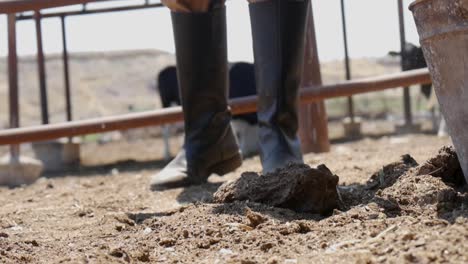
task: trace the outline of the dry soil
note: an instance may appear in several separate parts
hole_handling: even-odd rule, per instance
[[[105,171],[88,171],[72,173],[66,177],[44,178],[30,186],[14,189],[0,188],[0,263],[137,263],[141,262],[160,263],[398,263],[411,262],[468,263],[468,206],[466,190],[439,177],[431,176],[446,170],[425,171],[421,174],[416,162],[424,165],[426,160],[435,155],[442,146],[450,144],[449,140],[423,135],[410,135],[399,137],[385,137],[378,139],[367,139],[334,145],[330,153],[306,155],[305,162],[314,167],[322,163],[340,177],[340,207],[329,216],[300,213],[247,201],[224,204],[211,203],[213,194],[223,181],[236,179],[245,171],[260,171],[258,156],[248,159],[240,169],[224,177],[212,176],[208,184],[188,188],[153,192],[149,191],[149,177],[161,168],[161,164],[118,167]]]

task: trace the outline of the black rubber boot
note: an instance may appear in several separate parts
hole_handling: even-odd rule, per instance
[[[228,76],[226,26],[226,15],[224,5],[205,13],[172,13],[172,17],[176,48],[176,54],[179,84],[181,98],[185,121],[185,142],[183,151],[165,168],[151,179],[151,189],[178,187],[204,183],[212,173],[222,175],[238,168],[243,161],[234,135],[230,125],[231,117],[227,102],[228,92]]]
[[[298,92],[302,75],[305,40],[305,34],[307,11],[309,4],[309,0],[268,0],[248,5],[250,9],[255,62],[257,86],[259,101],[258,113],[259,127],[260,154],[264,173],[271,172],[292,162],[303,163],[300,143],[297,136],[298,126]]]

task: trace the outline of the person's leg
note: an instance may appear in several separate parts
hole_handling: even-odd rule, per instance
[[[181,100],[184,113],[185,137],[184,148],[173,161],[151,180],[151,189],[157,189],[163,187],[176,187],[204,183],[211,173],[215,173],[221,175],[234,170],[241,165],[242,159],[239,149],[230,125],[231,117],[227,102],[228,88],[227,46],[226,27],[226,15],[224,5],[211,5],[207,12],[178,12],[172,11],[172,18],[175,42],[178,77]]]
[[[262,164],[264,173],[271,172],[286,165],[291,162],[303,163],[300,143],[297,136],[298,126],[298,92],[301,80],[303,64],[307,10],[309,6],[309,0],[250,0],[249,2],[253,39],[257,86],[259,98],[258,114],[259,126],[259,143]]]

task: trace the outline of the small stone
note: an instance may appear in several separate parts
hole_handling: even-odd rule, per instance
[[[372,213],[368,215],[368,219],[370,220],[374,220],[379,218],[379,214],[377,213]]]
[[[176,242],[177,241],[171,238],[163,238],[159,243],[160,246],[169,247],[171,247],[175,245]]]
[[[208,240],[203,240],[201,241],[197,244],[198,248],[203,249],[209,249],[211,246],[212,245],[210,241]]]
[[[10,236],[6,233],[0,232],[0,238],[7,238]]]
[[[120,258],[127,262],[130,262],[130,258],[126,252],[122,249],[120,248],[117,248],[110,250],[109,255],[114,257],[116,258]]]
[[[378,219],[386,219],[387,217],[388,216],[384,213],[380,212],[378,215]]]
[[[387,257],[383,256],[382,256],[378,258],[377,261],[377,262],[381,263],[385,263],[387,261]]]
[[[252,231],[253,229],[252,227],[244,224],[238,223],[228,223],[224,225],[224,226],[229,228],[241,230],[246,231]]]
[[[310,231],[311,233],[311,227],[306,223],[301,221],[297,223],[299,227],[298,233],[305,234],[309,233]]]
[[[125,226],[121,224],[117,224],[115,227],[116,230],[120,232],[125,228]]]
[[[143,232],[146,236],[147,235],[150,234],[153,230],[150,228],[148,227],[144,229]]]
[[[210,228],[208,228],[205,230],[205,234],[208,236],[213,236],[213,235],[215,232],[216,231]]]
[[[266,242],[268,243],[263,243],[265,244],[261,245],[260,249],[263,251],[267,252],[268,251],[275,246],[274,245],[274,244],[270,242]]]
[[[163,257],[158,258],[156,262],[166,262],[167,261],[167,257],[161,256]]]
[[[416,242],[414,245],[416,247],[421,247],[426,245],[426,241],[423,239],[421,239],[417,241]]]
[[[233,253],[233,251],[232,250],[223,248],[224,249],[222,249],[218,252],[222,255],[232,255]]]
[[[120,215],[116,215],[115,218],[117,221],[123,224],[125,224],[131,226],[135,226],[135,222],[131,219],[125,214],[118,214]]]
[[[455,224],[460,225],[462,225],[468,222],[468,220],[463,217],[457,217],[455,220]]]
[[[12,226],[10,229],[14,231],[22,231],[23,229],[24,228],[18,225],[14,225],[16,226]]]
[[[361,216],[357,213],[352,213],[351,215],[350,213],[350,218],[355,219],[359,219],[360,217]]]
[[[77,212],[77,216],[80,217],[86,217],[86,216],[91,218],[95,216],[94,215],[93,211],[88,209],[89,210],[81,210]]]
[[[249,226],[253,227],[254,228],[263,223],[267,221],[267,218],[258,213],[254,212],[249,208],[247,207],[245,211],[246,217],[248,218],[249,222]]]
[[[111,175],[115,176],[118,175],[119,175],[119,170],[115,168],[111,170]]]
[[[140,253],[137,257],[137,260],[141,262],[150,262],[150,256],[148,252],[142,252],[144,253]]]
[[[267,260],[266,264],[280,264],[281,262],[281,258],[277,257],[278,256],[275,256],[271,257],[271,258]]]
[[[342,214],[343,212],[337,209],[334,209],[332,215],[334,216]]]
[[[404,259],[409,262],[418,262],[418,258],[414,255],[410,253],[408,253],[404,255]]]
[[[286,236],[286,235],[290,235],[295,233],[299,233],[300,228],[298,224],[294,223],[291,223],[289,222],[285,224],[279,231],[280,234]]]
[[[27,241],[24,243],[28,244],[33,245],[31,246],[38,247],[39,246],[38,242],[35,240],[30,240],[32,241]]]
[[[416,235],[413,233],[406,233],[402,238],[403,241],[407,241],[414,240]]]
[[[220,242],[220,239],[216,238],[210,238],[209,241],[210,245],[214,245]]]

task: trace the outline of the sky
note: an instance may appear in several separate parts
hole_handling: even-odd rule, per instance
[[[107,14],[67,17],[67,25],[68,43],[70,52],[91,52],[125,50],[156,49],[174,53],[174,44],[169,10],[165,8],[151,9]],[[390,50],[399,50],[400,43],[399,36],[397,0],[345,0],[348,32],[349,51],[352,58],[385,56]],[[340,7],[340,0],[312,0],[315,19],[317,39],[320,59],[324,61],[342,59],[344,55]],[[250,24],[247,1],[241,0],[229,0],[227,5],[228,43],[230,61],[253,61],[252,50]],[[62,47],[60,21],[57,17],[43,20],[44,49],[46,54],[61,53]],[[21,21],[17,23],[18,45],[18,54],[23,55],[36,54],[35,27],[33,21]],[[406,35],[407,40],[414,43],[418,43],[418,38],[411,12],[407,8],[412,0],[404,0]],[[4,44],[0,46],[0,56],[6,56],[6,16],[0,16],[0,38]],[[122,0],[118,3],[125,4],[137,2],[143,2],[143,0]],[[90,8],[108,5],[103,3],[90,5]],[[79,8],[75,6],[66,8],[71,10]]]

